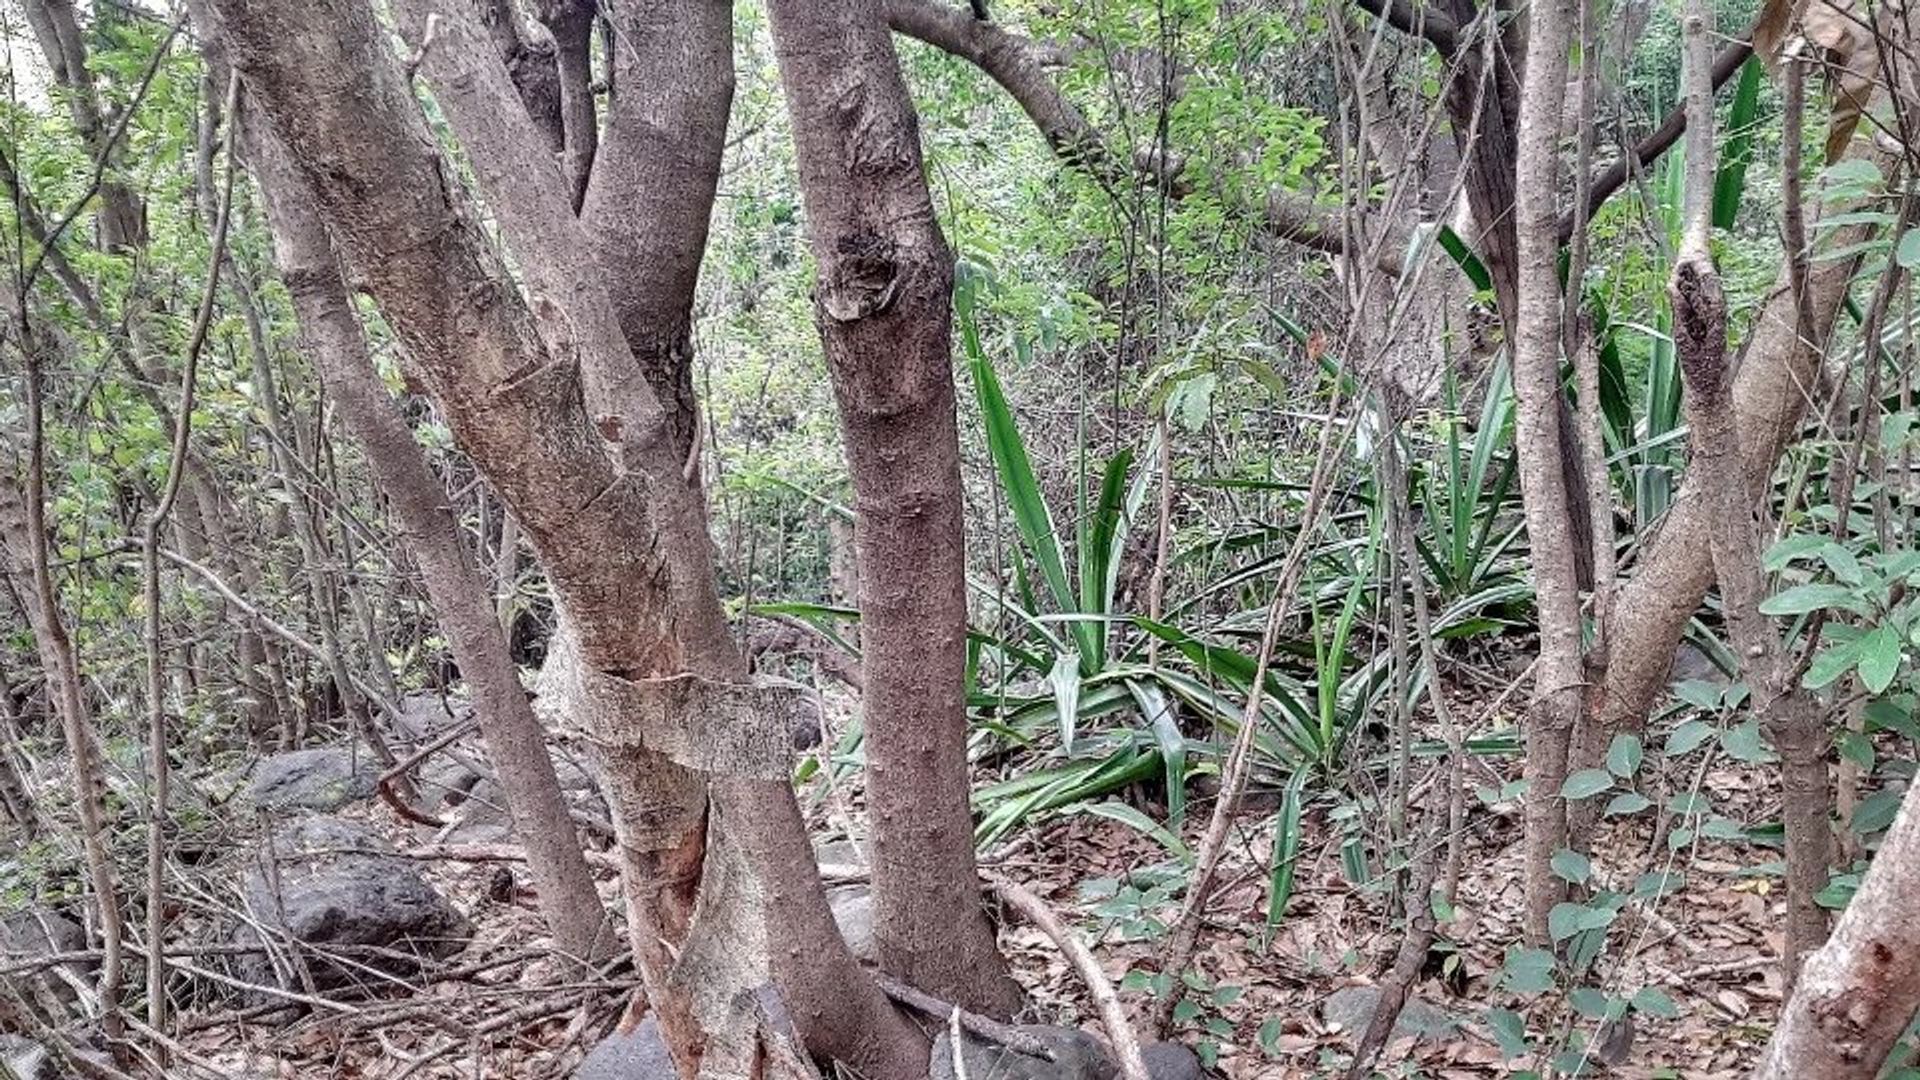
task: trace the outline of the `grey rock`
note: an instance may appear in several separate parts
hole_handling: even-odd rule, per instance
[[[1728,686],[1730,680],[1726,673],[1716,664],[1710,655],[1689,641],[1682,641],[1677,648],[1669,673],[1669,683],[1699,681],[1722,687]]]
[[[252,771],[246,791],[246,799],[257,807],[265,809],[301,809],[331,811],[369,797],[374,793],[380,772],[377,761],[366,752],[344,747],[329,747],[287,752],[262,759]]]
[[[1354,1038],[1363,1034],[1379,1006],[1382,994],[1380,987],[1363,985],[1344,988],[1329,996],[1321,1006],[1322,1021],[1330,1028]],[[1411,1035],[1427,1038],[1436,1038],[1452,1030],[1458,1022],[1451,1014],[1410,994],[1396,1022],[1393,1034],[1400,1037]]]
[[[77,1071],[81,1065],[91,1065],[96,1071],[112,1065],[111,1057],[93,1045],[93,1033],[85,1032],[78,1034],[68,1033],[64,1038],[65,1045],[58,1054],[40,1041],[13,1034],[0,1034],[0,1076],[22,1080],[73,1080],[84,1075],[94,1075]]]
[[[1040,1025],[1024,1025],[1019,1028],[1053,1050],[1054,1061],[1028,1056],[1002,1046],[969,1036],[962,1039],[960,1055],[968,1080],[1111,1080],[1116,1070],[1099,1039],[1083,1030]],[[952,1035],[944,1031],[935,1041],[929,1061],[930,1080],[957,1080],[959,1074],[955,1067]]]
[[[1204,1070],[1197,1054],[1182,1044],[1170,1042],[1155,1042],[1142,1047],[1142,1055],[1149,1076],[1154,1080],[1203,1080]]]
[[[242,886],[255,919],[303,943],[336,947],[375,946],[391,951],[377,953],[363,949],[351,956],[356,961],[402,977],[418,969],[417,957],[440,958],[462,950],[472,929],[464,916],[422,877],[414,864],[395,855],[391,846],[356,823],[337,818],[319,816],[296,819],[275,829],[270,842],[276,855],[280,892],[277,898],[263,867],[264,849],[250,857]],[[292,972],[278,970],[264,953],[248,953],[235,959],[235,974],[247,981],[284,986],[293,985]],[[308,966],[319,986],[333,989],[365,978],[364,972],[311,957]],[[249,926],[234,935],[238,944],[258,941]]]
[[[429,692],[407,694],[398,703],[399,711],[394,720],[397,727],[409,739],[423,740],[444,732],[461,723],[471,715],[472,710],[463,695],[453,694],[443,700],[440,694]]]
[[[828,895],[829,907],[836,923],[853,956],[862,963],[876,966],[879,961],[877,941],[875,936],[873,900],[868,885],[860,884],[831,889]]]
[[[610,1035],[595,1046],[572,1074],[573,1080],[679,1080],[654,1018],[648,1016],[631,1033]]]
[[[78,923],[59,912],[43,908],[29,908],[0,918],[0,961],[11,963],[84,950],[88,944],[85,932]],[[8,989],[19,993],[23,999],[33,1002],[44,1020],[56,1024],[64,1019],[68,1007],[77,1004],[78,995],[70,984],[51,969],[43,969],[15,978],[0,979]],[[64,966],[73,975],[84,975],[88,965],[74,962]]]

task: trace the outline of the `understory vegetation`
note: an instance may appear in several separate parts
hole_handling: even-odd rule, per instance
[[[1914,15],[1886,0],[1095,0],[674,0],[645,7],[603,0],[1,0],[0,241],[0,1076],[1429,1077],[1920,1078],[1920,625],[1913,271],[1920,263]]]

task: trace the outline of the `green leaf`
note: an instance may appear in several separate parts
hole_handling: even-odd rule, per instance
[[[1574,884],[1583,884],[1591,878],[1592,870],[1591,862],[1586,855],[1570,849],[1563,849],[1552,855],[1551,866],[1555,873],[1564,880]]]
[[[1869,692],[1876,694],[1884,692],[1891,684],[1898,670],[1902,652],[1901,633],[1891,624],[1882,624],[1871,631],[1861,639],[1858,669],[1862,684]]]
[[[1614,797],[1605,809],[1605,815],[1612,816],[1637,814],[1651,807],[1653,802],[1640,792],[1629,791]]]
[[[1613,775],[1622,779],[1629,779],[1637,772],[1643,760],[1644,754],[1642,741],[1638,736],[1630,733],[1623,733],[1616,736],[1611,743],[1607,756],[1607,768]]]
[[[1301,825],[1302,791],[1307,775],[1307,769],[1296,770],[1284,790],[1276,821],[1270,873],[1265,936],[1268,941],[1284,915],[1294,889],[1295,875],[1303,838]]]
[[[1633,994],[1629,1002],[1635,1011],[1661,1019],[1677,1019],[1680,1014],[1678,1007],[1668,995],[1659,988],[1648,986],[1642,988]]]
[[[1068,755],[1072,755],[1079,714],[1081,675],[1077,659],[1072,655],[1063,653],[1056,657],[1054,666],[1049,675],[1049,682],[1052,688],[1058,714],[1058,721],[1063,747]]]
[[[1679,725],[1670,733],[1666,742],[1664,752],[1669,758],[1680,757],[1692,752],[1714,736],[1715,730],[1713,725],[1702,719],[1692,719]]]
[[[1894,258],[1898,265],[1904,269],[1913,270],[1916,265],[1920,265],[1920,229],[1910,229],[1901,234],[1895,249]]]
[[[1903,792],[1884,788],[1867,797],[1856,808],[1850,823],[1851,830],[1862,836],[1871,836],[1888,829],[1898,815],[1903,799]]]
[[[1568,996],[1568,1003],[1584,1017],[1594,1020],[1602,1019],[1606,1015],[1609,999],[1605,993],[1592,987],[1576,987]]]
[[[1865,638],[1861,637],[1824,649],[1815,656],[1802,680],[1802,686],[1807,689],[1818,690],[1830,685],[1855,667],[1859,660]]]
[[[1611,788],[1614,783],[1614,776],[1606,769],[1584,769],[1576,772],[1569,776],[1562,786],[1560,793],[1562,797],[1571,800],[1578,800],[1593,797]]]
[[[1770,573],[1777,572],[1797,559],[1813,555],[1832,542],[1822,533],[1801,533],[1785,537],[1770,547],[1763,558],[1764,568]]]
[[[1866,616],[1871,612],[1862,600],[1851,589],[1838,585],[1823,583],[1809,583],[1791,587],[1761,602],[1760,609],[1763,614],[1781,616],[1805,614],[1818,610],[1838,608]]]
[[[1876,760],[1876,753],[1873,741],[1861,733],[1850,730],[1842,729],[1836,735],[1836,745],[1841,757],[1854,765],[1864,773],[1872,773]]]
[[[1777,756],[1766,747],[1757,722],[1751,720],[1726,730],[1722,735],[1721,744],[1726,753],[1735,760],[1750,764],[1761,764],[1770,763],[1777,760]]]
[[[1509,1061],[1525,1056],[1530,1052],[1523,1018],[1515,1011],[1494,1007],[1487,1012],[1486,1021],[1504,1058]]]
[[[1502,986],[1510,992],[1525,995],[1537,994],[1552,989],[1555,984],[1554,975],[1557,960],[1549,950],[1513,947],[1507,952],[1502,969]]]
[[[1549,913],[1549,929],[1554,942],[1560,942],[1586,931],[1603,929],[1613,922],[1617,914],[1613,909],[1564,902],[1556,905]]]

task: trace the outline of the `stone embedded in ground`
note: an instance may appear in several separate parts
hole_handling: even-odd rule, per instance
[[[332,811],[373,795],[381,771],[377,762],[367,751],[349,747],[330,747],[293,751],[264,758],[252,769],[245,796],[254,806],[264,809],[300,809]]]
[[[71,918],[48,908],[31,908],[11,914],[0,920],[0,962],[11,964],[85,950],[88,944],[84,929]],[[68,1008],[77,1004],[78,994],[69,983],[50,967],[0,979],[0,993],[6,993],[15,1000],[31,1002],[43,1021],[56,1025],[64,1022]],[[67,963],[64,969],[86,982],[86,964]]]
[[[1038,1039],[1055,1053],[1053,1062],[1023,1054],[1007,1047],[968,1035],[961,1041],[960,1058],[967,1080],[1111,1080],[1116,1070],[1098,1037],[1082,1030],[1041,1025],[1021,1025],[1019,1030]],[[959,1080],[951,1032],[942,1032],[936,1039],[929,1060],[930,1080]]]
[[[869,965],[877,965],[879,961],[877,941],[875,935],[873,902],[869,887],[865,883],[832,888],[828,893],[829,908],[842,936],[856,960]]]
[[[654,1019],[648,1016],[629,1033],[614,1033],[595,1045],[571,1076],[573,1080],[678,1080],[678,1075]]]
[[[1184,1045],[1170,1042],[1155,1042],[1142,1047],[1142,1057],[1151,1080],[1203,1080],[1204,1071],[1198,1055]]]
[[[279,889],[277,897],[263,866],[266,850],[257,850],[248,858],[243,885],[250,912],[278,938],[282,933],[309,945],[334,947],[353,961],[402,978],[418,969],[420,959],[445,957],[463,949],[472,930],[466,918],[421,876],[416,865],[395,855],[391,846],[360,824],[335,817],[311,816],[285,823],[273,831]],[[246,981],[285,988],[299,984],[294,972],[275,965],[265,953],[246,953],[234,960],[234,975]],[[317,986],[326,990],[358,982],[378,982],[377,978],[344,963],[337,964],[308,953],[307,963]],[[251,944],[260,941],[252,927],[244,925],[234,934],[236,943]],[[271,1001],[270,995],[255,994],[252,1000]]]
[[[1329,996],[1321,1006],[1322,1018],[1327,1027],[1355,1039],[1363,1035],[1380,1003],[1382,992],[1379,986],[1359,985],[1344,988]],[[1436,1038],[1452,1030],[1458,1021],[1448,1012],[1410,995],[1396,1021],[1393,1034],[1400,1037],[1412,1035],[1424,1038]]]

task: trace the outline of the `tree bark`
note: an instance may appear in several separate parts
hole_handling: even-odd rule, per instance
[[[546,743],[489,600],[490,591],[466,547],[443,488],[428,467],[401,414],[378,377],[330,241],[283,151],[255,124],[247,133],[248,162],[261,188],[280,272],[292,299],[304,351],[363,451],[416,566],[466,685],[540,897],[540,908],[560,952],[588,962],[607,953],[606,916],[578,840]]]
[[[596,10],[595,0],[539,0],[536,13],[554,39],[563,145],[562,164],[568,182],[573,209],[578,209],[587,189],[599,143],[598,118],[592,87],[592,33]]]
[[[1516,229],[1517,268],[1513,371],[1517,410],[1516,441],[1540,628],[1539,657],[1527,727],[1525,826],[1526,934],[1537,946],[1549,943],[1548,914],[1565,893],[1549,862],[1565,843],[1567,803],[1559,792],[1566,775],[1568,746],[1583,703],[1582,621],[1572,498],[1562,466],[1564,399],[1560,389],[1562,299],[1556,270],[1560,127],[1566,78],[1571,6],[1566,0],[1545,0],[1533,7],[1528,29],[1530,45],[1519,118],[1513,215]]]
[[[522,273],[518,285],[497,259],[458,178],[442,157],[370,12],[356,0],[289,5],[263,0],[212,0],[237,64],[344,252],[376,300],[459,441],[520,521],[553,584],[581,712],[599,745],[618,814],[631,942],[652,1005],[683,1074],[746,1075],[756,1049],[755,1025],[738,1004],[771,983],[790,1007],[810,1050],[888,1080],[924,1075],[926,1043],[856,966],[834,930],[789,780],[791,750],[779,695],[754,686],[729,634],[715,591],[703,491],[672,439],[666,412],[635,364],[571,206],[566,179],[551,161],[465,0],[408,0],[396,13],[417,46],[432,15],[439,27],[420,60]]]
[[[1896,820],[1884,838],[1856,894],[1840,917],[1829,942],[1806,959],[1797,988],[1789,999],[1754,1080],[1868,1080],[1879,1075],[1884,1062],[1915,1015],[1915,1003],[1920,1000],[1920,798],[1910,789]]]
[[[60,722],[69,753],[86,867],[96,904],[103,947],[100,984],[101,1028],[110,1040],[119,1040],[124,1030],[120,999],[123,970],[123,921],[107,839],[107,774],[103,748],[88,709],[77,655],[60,607],[59,593],[53,579],[45,513],[45,471],[42,412],[42,361],[38,336],[23,310],[18,321],[16,343],[25,356],[28,444],[25,474],[5,477],[0,484],[0,549],[7,557],[7,575],[26,574],[28,587],[17,591],[32,631],[46,681],[49,702]]]
[[[966,607],[963,511],[951,352],[952,253],[939,229],[922,169],[918,127],[879,0],[772,0],[768,10],[792,124],[808,229],[818,269],[814,311],[835,389],[856,500],[868,793],[874,857],[875,932],[883,968],[901,980],[976,1011],[1009,1016],[1020,1003],[981,906],[969,800],[964,692]]]

